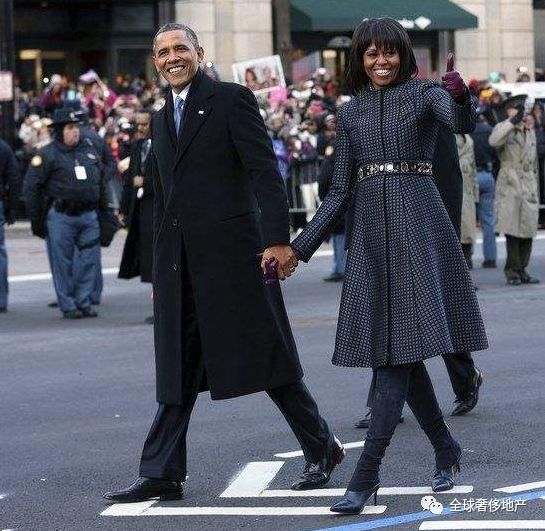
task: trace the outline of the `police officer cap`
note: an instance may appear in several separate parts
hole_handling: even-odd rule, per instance
[[[86,110],[82,109],[81,101],[77,99],[70,100],[66,100],[64,103],[64,108],[66,108],[74,110],[81,121],[86,122],[89,116],[89,114]]]
[[[53,119],[52,125],[55,126],[64,125],[70,123],[79,123],[81,120],[81,114],[74,110],[70,108],[62,108],[54,110]]]
[[[506,99],[503,104],[504,105],[504,109],[506,110],[510,108],[515,108],[520,105],[524,106],[527,96],[526,94],[520,94],[515,96],[511,96]]]

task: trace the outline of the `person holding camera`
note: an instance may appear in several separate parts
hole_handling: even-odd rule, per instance
[[[80,115],[72,109],[62,108],[55,111],[53,119],[54,141],[42,149],[32,158],[25,180],[25,197],[33,235],[47,240],[52,269],[53,279],[59,307],[65,318],[72,319],[97,316],[97,312],[91,307],[91,293],[93,289],[100,250],[100,230],[98,210],[107,211],[108,203],[104,170],[94,146],[81,140],[79,127]],[[78,267],[74,267],[74,257],[78,254]]]
[[[496,192],[496,231],[505,234],[507,254],[506,263],[504,268],[507,284],[513,286],[539,283],[538,279],[529,275],[527,271],[532,249],[532,242],[538,230],[539,200],[538,167],[536,137],[534,131],[527,125],[524,107],[526,95],[519,95],[507,99],[504,104],[508,118],[494,127],[489,138],[490,145],[496,149],[501,166],[497,177]]]

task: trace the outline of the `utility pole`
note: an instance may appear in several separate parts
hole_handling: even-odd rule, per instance
[[[280,56],[285,76],[291,79],[292,75],[292,52],[291,29],[290,4],[290,0],[272,0],[274,18],[275,38],[275,42],[277,51]]]
[[[13,146],[15,129],[14,116],[14,92],[13,88],[14,60],[13,19],[13,0],[0,0],[0,137]]]

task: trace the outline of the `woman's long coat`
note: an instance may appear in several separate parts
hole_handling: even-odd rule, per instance
[[[489,138],[490,145],[496,149],[500,163],[500,170],[497,178],[495,199],[496,227],[497,232],[521,238],[532,238],[536,235],[538,226],[539,202],[538,164],[535,132],[526,128],[522,130],[516,128],[508,119],[495,126]]]
[[[461,243],[470,244],[475,241],[476,233],[476,204],[479,200],[479,183],[478,183],[473,139],[467,134],[456,134],[456,140],[460,167],[463,178],[463,196],[461,226]]]
[[[310,258],[355,194],[354,224],[342,295],[333,363],[337,365],[374,367],[410,363],[446,353],[487,349],[487,339],[474,289],[457,236],[431,176],[418,174],[378,173],[358,183],[353,168],[372,162],[432,160],[439,121],[456,132],[470,132],[474,126],[476,116],[470,99],[463,105],[456,104],[447,92],[431,81],[412,80],[399,85],[380,90],[366,89],[341,108],[338,117],[337,156],[332,187],[317,213],[303,232],[294,240],[293,245],[305,262]]]
[[[147,140],[139,140],[134,146],[131,153],[130,164],[126,174],[120,206],[120,210],[127,218],[128,232],[123,251],[118,278],[129,279],[140,276],[142,282],[152,283],[153,225],[153,195],[154,197],[151,158],[151,149],[146,158],[142,161],[142,145]],[[138,175],[144,177],[144,184],[139,195],[138,189],[133,186],[133,178]]]

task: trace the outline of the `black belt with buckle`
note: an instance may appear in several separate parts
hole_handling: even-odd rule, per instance
[[[365,164],[358,168],[357,177],[358,182],[360,182],[375,175],[382,174],[412,174],[433,175],[433,165],[431,161],[387,161],[385,162],[377,162]]]

